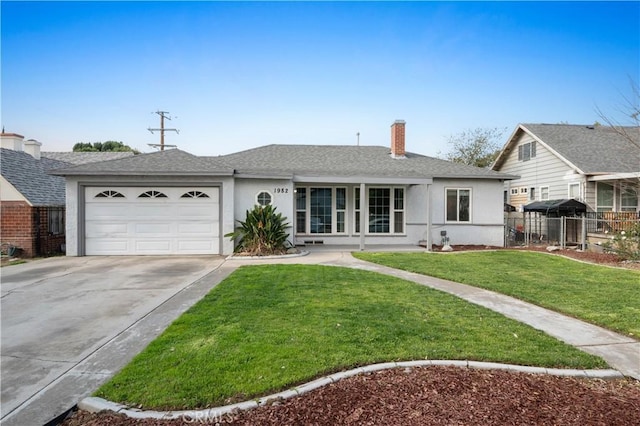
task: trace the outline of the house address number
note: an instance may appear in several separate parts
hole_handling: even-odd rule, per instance
[[[274,193],[279,194],[285,194],[289,192],[289,188],[280,187],[276,187],[275,189],[274,187]]]

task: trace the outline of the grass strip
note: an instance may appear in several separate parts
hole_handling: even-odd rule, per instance
[[[356,258],[395,268],[467,284],[505,294],[621,333],[637,339],[640,335],[640,271],[628,270],[588,264],[545,253],[506,250],[457,253],[353,253]]]

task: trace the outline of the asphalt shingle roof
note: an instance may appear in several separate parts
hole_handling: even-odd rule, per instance
[[[378,146],[342,146],[320,145],[269,145],[221,157],[222,161],[240,173],[280,172],[308,176],[328,176],[349,177],[358,176],[403,178],[464,177],[497,179],[507,176],[490,170],[451,162],[410,152],[406,152],[406,158],[392,158],[389,148]]]
[[[146,154],[141,154],[124,158],[79,165],[53,171],[57,175],[134,175],[191,175],[210,176],[219,175],[231,175],[233,170],[226,168],[214,157],[199,157],[178,149],[172,149]]]
[[[42,152],[41,157],[57,160],[72,164],[82,164],[117,159],[129,157],[135,154],[132,152]]]
[[[49,171],[56,168],[67,167],[69,163],[43,157],[39,161],[26,152],[0,148],[0,165],[1,175],[10,183],[34,206],[65,206],[65,181],[63,177],[48,175]]]
[[[567,125],[561,124],[522,124],[522,126],[573,164],[586,174],[613,173],[631,173],[640,171],[640,127],[628,127],[622,128],[631,139],[635,140],[635,144],[615,131],[610,127],[604,126]]]
[[[334,177],[352,177],[357,176],[399,178],[431,178],[435,177],[505,179],[511,176],[490,170],[459,164],[408,152],[405,159],[395,159],[391,157],[389,148],[376,146],[287,145],[269,145],[228,155],[215,157],[197,157],[180,150],[171,150],[142,155],[118,160],[82,165],[55,172],[61,175],[135,175],[139,174],[188,175],[202,174],[215,175],[223,175],[239,174],[268,176],[272,175]]]

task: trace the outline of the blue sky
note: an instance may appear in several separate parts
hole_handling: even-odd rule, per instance
[[[358,131],[361,145],[389,145],[390,126],[396,118],[407,121],[407,150],[433,156],[446,151],[448,137],[470,128],[505,127],[504,141],[519,122],[591,124],[598,120],[596,106],[621,122],[623,96],[631,97],[629,77],[638,82],[640,74],[640,2],[153,2],[1,2],[2,124],[6,130],[43,142],[43,151],[69,151],[75,143],[117,140],[145,152],[154,150],[146,144],[159,142],[159,135],[146,130],[160,126],[155,110],[168,110],[173,118],[166,126],[179,128],[180,134],[167,133],[165,142],[197,155],[219,155],[273,143],[296,144],[355,144]]]

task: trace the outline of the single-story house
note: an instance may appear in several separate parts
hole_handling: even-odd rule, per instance
[[[445,234],[452,244],[504,245],[502,183],[515,175],[450,162],[405,151],[405,121],[397,120],[391,127],[391,146],[269,145],[228,155],[199,157],[177,149],[167,150],[115,160],[69,167],[53,172],[66,178],[67,234],[67,255],[77,256],[90,255],[231,254],[234,248],[233,241],[223,236],[234,230],[238,220],[245,220],[246,211],[257,205],[273,204],[291,223],[290,241],[294,244],[357,245],[423,245],[439,244]]]
[[[65,237],[65,181],[63,177],[51,175],[49,171],[88,162],[120,158],[132,155],[132,153],[41,152],[41,143],[32,139],[24,141],[24,136],[14,133],[1,133],[1,139],[0,158],[0,230],[1,242],[19,248],[18,254],[22,257],[29,257],[47,255],[64,251]]]

